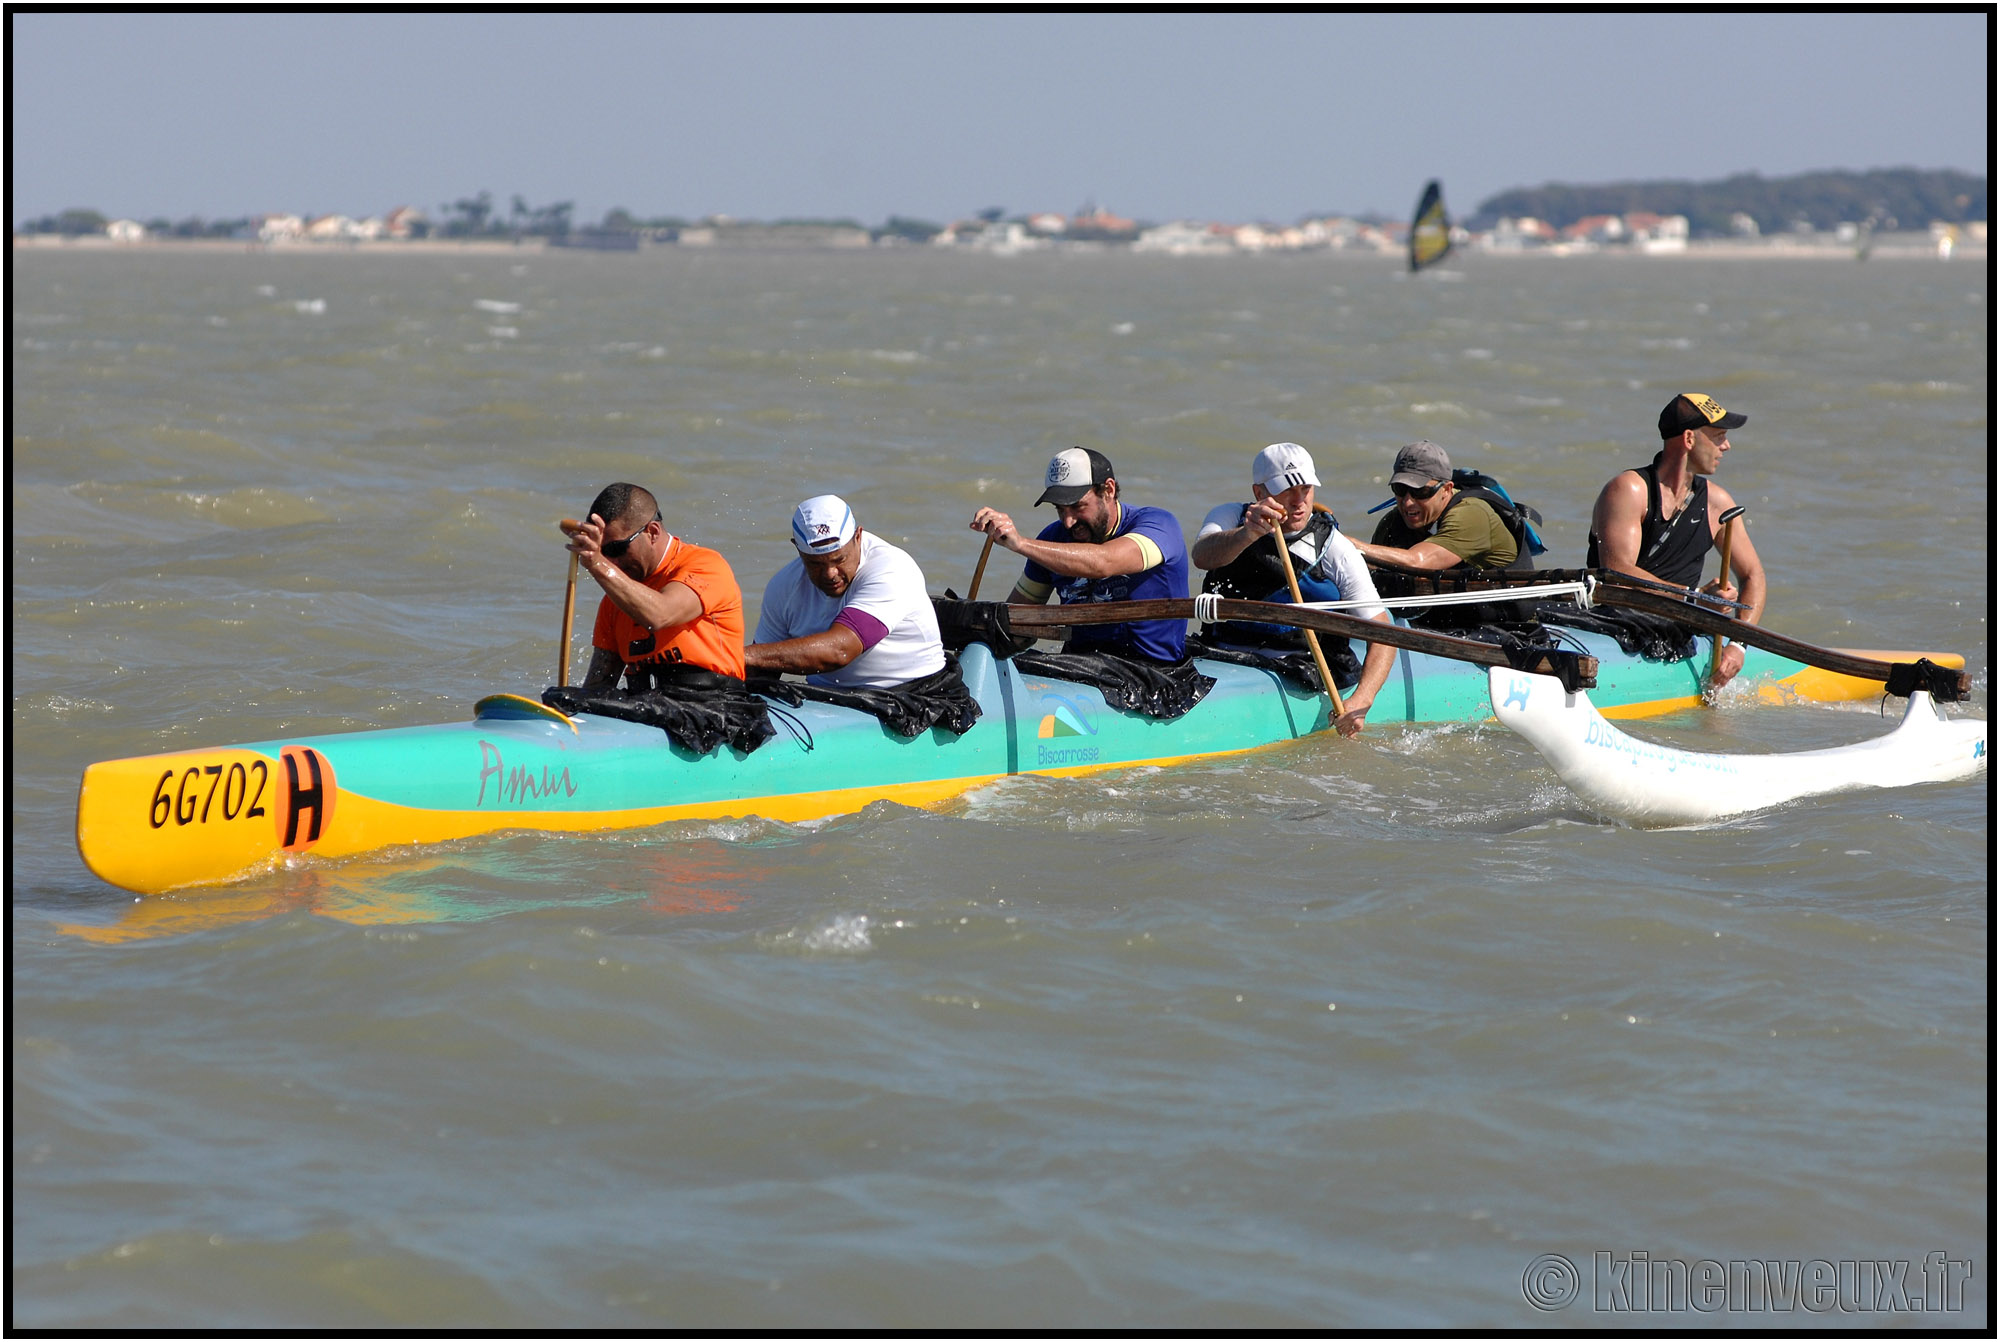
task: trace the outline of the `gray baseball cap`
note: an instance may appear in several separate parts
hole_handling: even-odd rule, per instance
[[[1448,482],[1451,478],[1451,467],[1448,456],[1443,448],[1428,440],[1420,440],[1400,448],[1394,460],[1390,483],[1420,488],[1434,480]]]

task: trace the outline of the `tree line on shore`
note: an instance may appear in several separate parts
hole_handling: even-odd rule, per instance
[[[1515,188],[1487,198],[1465,222],[1469,228],[1490,228],[1503,217],[1532,217],[1560,229],[1587,217],[1641,212],[1687,217],[1691,237],[1722,236],[1745,231],[1737,221],[1747,217],[1764,233],[1791,231],[1803,224],[1816,231],[1832,230],[1842,223],[1871,223],[1887,232],[1898,226],[1921,229],[1934,221],[1957,224],[1988,219],[1988,179],[1955,171],[1902,168],[1863,172],[1825,171],[1771,179],[1750,172],[1711,182],[1668,180],[1589,185],[1550,184],[1534,188]]]
[[[1750,172],[1711,182],[1667,180],[1588,185],[1556,184],[1507,190],[1485,199],[1464,222],[1474,229],[1490,228],[1502,218],[1532,217],[1560,229],[1587,217],[1638,212],[1686,216],[1694,238],[1743,233],[1746,218],[1767,234],[1803,228],[1824,231],[1843,223],[1865,223],[1881,229],[1924,226],[1934,221],[1958,224],[1987,220],[1988,179],[1955,171],[1900,168],[1861,172],[1825,171],[1771,179]],[[504,214],[497,209],[491,192],[483,191],[440,206],[438,218],[418,221],[411,236],[459,239],[565,237],[576,231],[571,200],[535,206],[516,193]],[[851,218],[787,218],[769,221],[738,221],[720,217],[692,220],[676,216],[642,217],[620,206],[583,231],[671,236],[693,226],[848,229],[924,243],[947,226],[896,214],[874,228]],[[175,222],[161,217],[143,222],[153,237],[228,238],[255,234],[255,217],[212,219],[193,216]],[[78,236],[103,233],[110,220],[96,209],[73,208],[23,223],[16,232]],[[976,211],[973,217],[990,223],[1027,220],[998,206]]]

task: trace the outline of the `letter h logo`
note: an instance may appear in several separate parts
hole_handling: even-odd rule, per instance
[[[313,748],[287,745],[281,752],[282,778],[279,805],[274,814],[278,827],[281,849],[293,852],[304,851],[315,845],[330,826],[337,789],[332,763]],[[301,835],[301,822],[308,812],[310,816]]]

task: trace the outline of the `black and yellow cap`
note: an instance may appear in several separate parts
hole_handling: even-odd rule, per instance
[[[1658,422],[1661,439],[1672,438],[1689,429],[1716,428],[1730,431],[1747,423],[1747,415],[1728,411],[1706,393],[1684,393],[1675,397],[1662,411]]]

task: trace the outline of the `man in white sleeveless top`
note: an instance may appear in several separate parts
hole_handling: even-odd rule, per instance
[[[850,507],[836,495],[820,495],[799,504],[792,520],[792,539],[799,556],[781,568],[766,586],[754,642],[745,648],[746,669],[804,674],[811,683],[833,688],[892,687],[942,671],[946,663],[935,612],[920,568],[906,552],[859,528]]]

